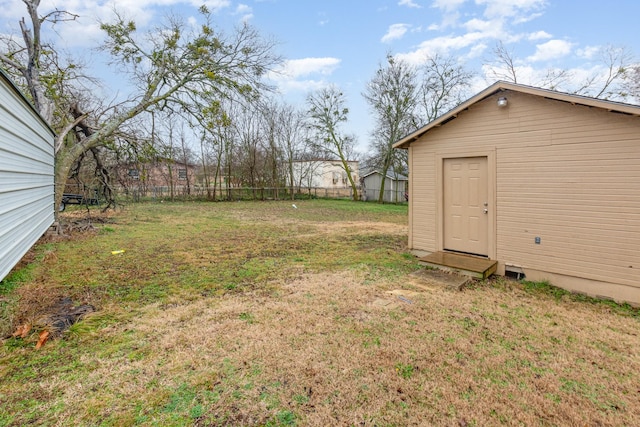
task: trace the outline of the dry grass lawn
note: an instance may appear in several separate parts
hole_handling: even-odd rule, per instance
[[[110,231],[41,248],[27,277],[2,297],[9,301],[17,295],[26,297],[51,286],[53,295],[68,295],[97,304],[99,310],[38,351],[33,350],[35,334],[24,340],[6,339],[0,351],[0,425],[291,426],[456,426],[515,425],[538,426],[640,426],[640,347],[638,310],[598,303],[504,279],[478,283],[458,292],[427,286],[410,273],[418,267],[399,242],[406,238],[406,211],[401,207],[356,207],[328,202],[297,203],[302,213],[292,211],[289,203],[217,205],[214,214],[197,205],[188,211],[199,220],[180,221],[186,212],[136,206],[116,215]],[[125,257],[104,256],[104,262],[91,262],[86,267],[103,278],[94,284],[66,283],[60,266],[69,247],[82,248],[84,255],[98,257],[125,236],[137,236],[134,229],[148,223],[161,224],[152,239],[127,243],[141,252],[146,245],[157,251],[127,265]],[[124,294],[108,290],[129,273],[135,276]],[[181,286],[164,284],[165,292],[153,291],[153,284],[167,275]],[[174,223],[184,224],[178,237],[159,231]],[[182,234],[194,236],[188,246],[171,243]],[[13,319],[19,324],[27,318],[14,303]],[[210,234],[221,239],[206,238],[207,245],[199,246],[199,236]],[[228,275],[218,270],[232,268]]]

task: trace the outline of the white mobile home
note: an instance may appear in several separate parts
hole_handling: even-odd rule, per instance
[[[47,230],[54,220],[54,133],[5,73],[0,70],[0,280],[4,278],[20,259]]]
[[[350,188],[350,184],[348,180],[346,172],[340,160],[315,159],[311,160],[294,161],[293,165],[294,179],[294,185],[299,188],[324,188],[328,189],[343,188]],[[356,184],[359,179],[359,165],[358,161],[348,161],[347,165]]]

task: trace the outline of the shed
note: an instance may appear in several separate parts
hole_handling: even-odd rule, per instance
[[[408,179],[405,175],[388,172],[385,179],[385,188],[383,197],[383,201],[392,203],[405,202],[405,198],[408,185]],[[363,188],[362,195],[365,201],[378,201],[383,175],[379,170],[374,170],[363,175],[361,179]]]
[[[513,273],[535,281],[548,280],[552,285],[591,295],[640,304],[640,107],[510,83],[497,82],[442,116],[397,142],[394,147],[409,150],[409,247],[417,254],[465,254],[497,261],[497,274]]]
[[[0,281],[4,278],[39,238],[44,234],[54,221],[54,133],[45,121],[36,111],[6,74],[0,69]]]

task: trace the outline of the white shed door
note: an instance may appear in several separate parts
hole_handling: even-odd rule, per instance
[[[468,157],[462,158],[444,159],[443,171],[444,217],[444,249],[454,251],[486,256],[488,255],[488,174],[487,157]]]

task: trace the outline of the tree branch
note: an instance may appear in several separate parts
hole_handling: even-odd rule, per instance
[[[84,113],[78,117],[72,122],[65,126],[62,130],[58,132],[56,139],[55,148],[55,153],[58,153],[64,142],[67,136],[67,134],[89,116],[89,113]]]

